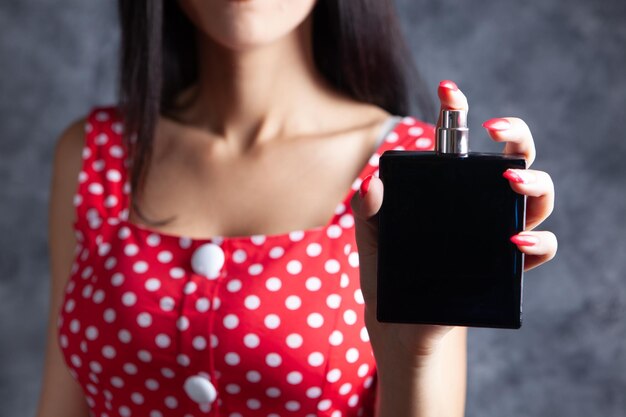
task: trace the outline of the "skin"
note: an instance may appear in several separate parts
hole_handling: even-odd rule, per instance
[[[180,0],[180,4],[197,29],[200,69],[199,83],[178,96],[181,101],[198,93],[192,103],[177,113],[159,117],[155,133],[154,152],[144,194],[137,203],[143,214],[152,219],[176,218],[169,225],[153,228],[163,232],[193,237],[274,234],[326,225],[354,180],[375,149],[375,138],[389,113],[376,106],[355,101],[334,91],[314,68],[310,45],[312,0],[267,0],[231,1]],[[351,202],[355,215],[362,287],[366,305],[366,323],[376,358],[379,377],[377,416],[464,416],[466,381],[466,327],[378,324],[373,316],[375,309],[376,231],[373,220],[382,203],[383,185],[379,178],[373,178],[364,199],[357,192]],[[67,127],[56,142],[49,210],[49,248],[51,267],[51,288],[47,339],[42,386],[36,417],[89,416],[82,391],[64,364],[56,337],[56,319],[70,270],[76,243],[72,228],[75,212],[72,201],[81,162],[85,118],[81,118]],[[534,228],[550,214],[554,198],[553,184],[546,172],[534,171],[535,182],[511,185],[515,191],[528,195],[528,230]],[[513,123],[510,130],[490,133],[494,140],[506,142],[505,152],[523,153],[531,162],[534,157],[533,139],[523,120],[508,118]],[[540,242],[519,248],[527,255],[527,269],[553,258],[557,241],[550,232],[529,231]],[[442,107],[467,108],[467,101],[461,92],[439,87]],[[134,223],[143,223],[132,210],[128,219]]]

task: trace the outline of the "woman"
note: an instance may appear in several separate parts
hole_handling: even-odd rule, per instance
[[[50,209],[50,241],[52,280],[48,343],[38,416],[186,416],[190,415],[259,416],[295,415],[462,416],[465,409],[466,327],[381,324],[375,320],[376,215],[382,203],[383,185],[377,176],[377,159],[386,149],[432,149],[433,126],[408,116],[410,62],[389,2],[377,0],[347,3],[307,0],[195,0],[137,2],[120,0],[122,35],[121,106],[96,107],[64,131],[56,147]],[[558,244],[552,232],[532,231],[552,211],[554,195],[551,179],[545,172],[529,170],[506,173],[514,190],[528,196],[526,232],[511,238],[526,255],[526,270],[553,258]],[[505,152],[523,154],[531,164],[536,154],[528,126],[516,117],[487,120],[485,126],[493,140],[506,142]],[[442,81],[438,90],[442,108],[468,108],[466,98],[452,81]]]

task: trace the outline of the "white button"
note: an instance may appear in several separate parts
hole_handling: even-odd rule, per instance
[[[199,375],[195,375],[187,378],[184,384],[184,390],[192,400],[200,404],[209,404],[215,401],[217,394],[215,387],[206,377]]]
[[[198,247],[194,252],[191,260],[192,268],[196,274],[202,275],[210,279],[216,279],[219,275],[220,270],[224,264],[225,258],[223,250],[221,249],[219,245],[212,243],[207,243]]]

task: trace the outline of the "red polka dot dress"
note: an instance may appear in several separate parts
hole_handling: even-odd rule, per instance
[[[370,416],[374,413],[376,367],[363,317],[363,299],[359,285],[359,264],[350,199],[366,175],[377,174],[378,158],[386,149],[429,150],[433,145],[434,127],[410,117],[395,117],[372,155],[326,226],[274,235],[196,238],[163,233],[128,222],[129,187],[127,150],[122,139],[123,126],[115,106],[94,107],[87,117],[83,162],[74,199],[77,216],[74,226],[77,243],[74,259],[57,320],[58,340],[67,366],[84,391],[91,416],[105,417],[124,416],[174,417],[207,416],[247,417],[306,416]]]

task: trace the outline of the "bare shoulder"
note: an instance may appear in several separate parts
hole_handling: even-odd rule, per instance
[[[36,417],[66,416],[79,417],[88,417],[88,409],[82,389],[78,383],[71,375],[65,362],[58,342],[57,321],[63,299],[64,290],[70,274],[76,246],[76,241],[72,224],[75,215],[73,197],[78,185],[78,176],[82,166],[82,152],[85,142],[84,129],[86,118],[84,117],[69,124],[56,140],[50,187],[48,222],[48,245],[50,269],[50,287],[45,356],[40,395]]]

